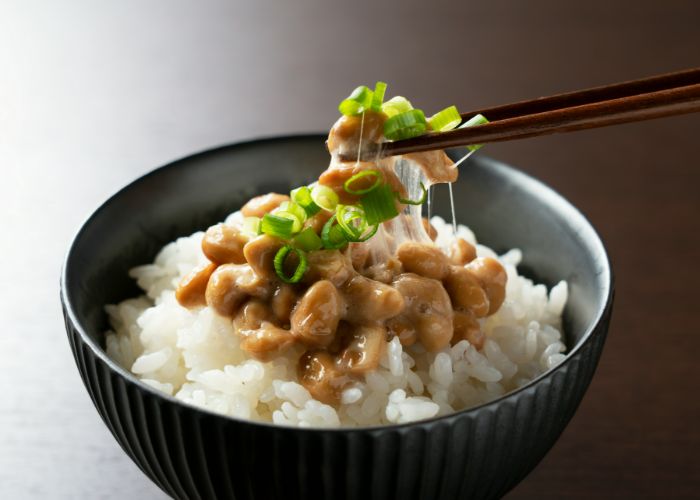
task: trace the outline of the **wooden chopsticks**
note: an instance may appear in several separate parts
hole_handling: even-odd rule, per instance
[[[447,132],[429,134],[406,140],[384,143],[380,155],[387,156],[477,144],[512,140],[549,134],[580,130],[700,111],[700,68],[696,68],[657,76],[546,97],[463,113],[461,118],[468,119],[479,113],[484,115],[491,123],[458,129]]]
[[[463,119],[468,119],[477,114],[482,114],[492,121],[501,120],[529,114],[540,113],[562,108],[582,105],[597,102],[686,86],[700,83],[700,68],[691,69],[660,75],[642,79],[629,81],[545,97],[538,98],[505,105],[462,113]]]

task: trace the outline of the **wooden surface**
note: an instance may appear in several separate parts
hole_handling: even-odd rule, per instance
[[[404,94],[429,112],[452,103],[469,109],[670,71],[700,64],[700,4],[694,0],[661,2],[641,0],[570,2],[531,0],[524,2],[337,2],[191,2],[168,0],[104,2],[0,1],[0,217],[4,266],[0,294],[0,499],[156,499],[165,497],[126,457],[100,420],[79,380],[63,329],[58,297],[58,277],[63,256],[74,230],[93,209],[120,186],[156,166],[197,150],[248,137],[328,128],[335,118],[334,105],[355,85],[382,79],[390,83],[389,94]],[[597,374],[576,416],[549,455],[507,498],[691,498],[700,496],[700,399],[698,389],[700,242],[700,116],[695,115],[489,146],[482,151],[528,171],[553,186],[588,215],[608,246],[617,276],[617,297],[610,336]]]

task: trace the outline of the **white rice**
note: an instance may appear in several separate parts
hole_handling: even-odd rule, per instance
[[[545,286],[518,275],[516,267],[523,256],[516,248],[499,257],[488,247],[477,244],[474,234],[467,227],[459,225],[457,234],[477,246],[478,256],[498,257],[508,273],[506,300],[497,313],[480,321],[487,340],[479,352],[465,340],[438,353],[427,353],[419,344],[403,349],[397,337],[391,341],[378,369],[366,375],[364,381],[344,391],[340,408],[336,409],[314,399],[296,380],[296,362],[303,349],[299,347],[270,362],[264,363],[253,359],[240,348],[240,341],[230,320],[217,315],[207,307],[191,310],[181,307],[173,294],[180,278],[205,258],[201,250],[202,231],[166,245],[151,264],[132,269],[130,274],[145,292],[144,296],[106,307],[113,330],[106,337],[107,353],[145,383],[184,402],[231,416],[299,427],[361,426],[408,422],[442,415],[490,401],[523,385],[562,362],[566,348],[561,335],[561,315],[567,300],[567,284],[563,280],[548,292]],[[431,221],[438,231],[437,245],[446,246],[452,237],[452,228],[437,216]],[[228,222],[239,220],[240,213],[229,216]]]

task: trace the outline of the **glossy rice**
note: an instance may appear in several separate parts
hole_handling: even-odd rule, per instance
[[[238,418],[265,421],[283,425],[305,427],[367,426],[410,422],[447,414],[490,401],[523,385],[561,362],[566,349],[561,332],[561,316],[567,300],[567,284],[563,281],[550,289],[518,275],[517,267],[523,255],[516,248],[499,257],[490,249],[477,243],[473,233],[464,226],[459,226],[457,235],[476,245],[478,256],[498,258],[508,273],[505,302],[496,314],[480,320],[487,341],[479,352],[466,339],[437,353],[428,353],[418,343],[404,348],[396,337],[389,344],[378,369],[365,375],[358,384],[344,390],[339,409],[317,401],[296,380],[296,364],[304,349],[296,346],[268,363],[255,360],[242,350],[231,320],[217,315],[208,307],[186,309],[175,300],[175,290],[181,278],[195,266],[207,261],[201,250],[203,232],[199,232],[166,245],[151,264],[134,268],[129,272],[146,294],[106,308],[112,328],[106,336],[107,353],[143,382],[186,403]],[[454,236],[451,227],[437,216],[430,220],[438,231],[437,245],[446,249]],[[227,222],[240,221],[239,212],[230,215]]]

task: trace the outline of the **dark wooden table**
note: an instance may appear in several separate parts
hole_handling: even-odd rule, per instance
[[[163,498],[163,494],[128,460],[101,422],[78,378],[62,327],[58,299],[58,274],[70,237],[85,216],[119,186],[163,162],[215,145],[254,136],[326,129],[335,118],[334,106],[355,84],[382,79],[390,83],[390,93],[406,94],[428,111],[453,103],[467,109],[700,65],[700,4],[695,0],[659,2],[647,0],[569,2],[534,0],[526,2],[358,2],[332,6],[327,2],[187,2],[183,1],[59,2],[9,0],[0,4],[0,138],[2,257],[0,364],[0,498]],[[613,261],[617,279],[617,298],[609,340],[594,381],[578,412],[552,451],[508,498],[687,498],[700,496],[700,399],[698,391],[700,244],[700,116],[688,116],[486,147],[483,152],[525,169],[554,187],[586,213],[603,236]]]

